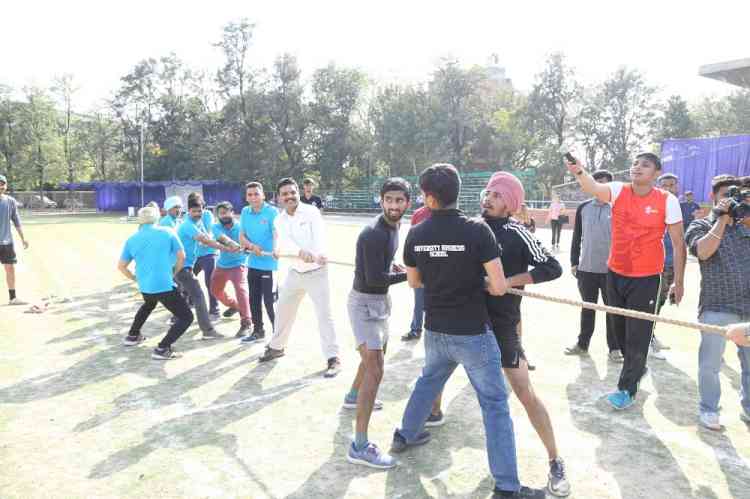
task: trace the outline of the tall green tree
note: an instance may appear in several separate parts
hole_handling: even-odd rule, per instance
[[[691,114],[687,101],[678,95],[671,95],[664,105],[663,114],[659,117],[655,137],[655,141],[660,142],[669,138],[687,138],[696,135],[696,125]]]

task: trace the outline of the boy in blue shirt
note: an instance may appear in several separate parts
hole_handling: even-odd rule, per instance
[[[193,269],[195,276],[203,272],[205,286],[208,292],[209,298],[209,316],[210,320],[215,321],[219,319],[219,313],[218,302],[210,291],[210,283],[212,274],[215,267],[218,251],[217,249],[207,245],[199,244],[196,254],[197,258]],[[202,206],[202,212],[201,221],[206,231],[210,233],[211,229],[214,224],[214,217],[211,211],[205,208],[205,201],[200,193],[194,192],[188,196],[188,205],[193,200]]]
[[[178,196],[171,196],[164,201],[164,210],[166,211],[166,215],[158,222],[160,226],[168,227],[176,230],[179,223],[178,219],[179,219],[183,207],[181,198]]]
[[[277,209],[265,202],[265,197],[262,185],[258,182],[251,182],[246,185],[246,199],[249,205],[242,209],[240,220],[240,243],[243,248],[251,252],[248,261],[248,284],[250,292],[250,307],[254,325],[252,334],[242,339],[243,343],[250,343],[261,340],[265,337],[261,301],[265,302],[265,307],[272,329],[275,319],[273,289],[273,272],[278,270],[278,260],[274,256],[262,255],[262,252],[269,253],[277,253],[277,234],[273,224],[278,213]]]
[[[129,332],[124,341],[124,346],[135,346],[146,339],[140,332],[143,325],[159,302],[177,318],[152,354],[152,358],[158,360],[169,360],[179,357],[170,346],[184,333],[193,321],[193,315],[188,305],[176,289],[173,278],[177,271],[183,267],[185,256],[184,250],[177,235],[173,231],[155,225],[159,218],[158,209],[148,206],[140,209],[138,213],[139,230],[127,240],[118,263],[118,270],[129,279],[137,282],[144,299],[144,303],[137,312]],[[132,260],[136,262],[135,275],[127,268]]]
[[[212,339],[221,338],[221,335],[216,332],[211,323],[203,291],[198,280],[193,272],[193,268],[197,258],[197,251],[199,244],[230,252],[238,252],[240,248],[238,244],[225,237],[217,237],[216,241],[212,240],[202,223],[203,207],[201,200],[194,197],[188,202],[188,215],[180,225],[177,231],[179,238],[185,249],[186,258],[183,267],[177,275],[176,278],[181,288],[189,297],[195,307],[198,320],[203,335],[201,339]]]
[[[247,254],[240,251],[240,225],[235,223],[233,207],[230,202],[226,201],[217,204],[216,211],[219,222],[212,227],[214,236],[217,241],[224,241],[228,240],[232,242],[231,248],[222,248],[211,280],[211,290],[218,300],[226,306],[232,309],[239,310],[241,318],[241,326],[235,337],[240,338],[245,337],[248,333],[252,324],[249,303],[247,283]],[[231,281],[235,290],[235,300],[228,296],[225,291],[227,281]]]

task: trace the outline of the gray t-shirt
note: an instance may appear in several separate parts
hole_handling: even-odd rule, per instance
[[[17,228],[21,226],[21,221],[18,212],[16,199],[3,194],[0,198],[0,245],[8,245],[13,243],[13,240],[11,230],[11,222]]]

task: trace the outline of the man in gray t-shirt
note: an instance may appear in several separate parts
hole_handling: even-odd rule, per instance
[[[15,199],[5,194],[7,187],[7,180],[5,176],[0,175],[0,264],[2,264],[5,270],[7,284],[9,295],[9,305],[23,305],[24,303],[16,297],[15,282],[15,266],[17,260],[14,248],[11,230],[11,223],[15,226],[25,250],[29,246],[24,236]]]

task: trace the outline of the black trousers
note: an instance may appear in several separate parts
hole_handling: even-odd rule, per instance
[[[580,293],[581,299],[586,302],[597,303],[600,294],[605,305],[609,305],[609,300],[607,294],[607,274],[577,271],[578,288]],[[595,329],[595,322],[596,312],[593,310],[582,309],[580,319],[580,331],[578,339],[578,344],[581,349],[588,350],[590,345],[591,339]],[[606,336],[608,348],[610,352],[620,349],[615,332],[614,320],[615,316],[611,314],[606,314]]]
[[[263,270],[250,268],[248,271],[248,282],[250,293],[250,304],[252,319],[253,317],[254,330],[264,330],[262,306],[264,302],[267,315],[271,323],[272,330],[275,321],[273,283],[273,271]]]
[[[129,332],[129,336],[134,336],[139,335],[142,327],[159,302],[177,318],[169,329],[166,335],[158,345],[159,348],[166,348],[171,346],[188,328],[192,324],[194,317],[186,301],[175,288],[172,291],[154,294],[142,293],[144,303],[137,312]]]
[[[640,380],[645,371],[647,357],[654,326],[653,321],[629,318],[617,315],[614,318],[615,335],[625,358],[618,385],[618,390],[628,390],[632,397],[636,394]],[[660,285],[660,274],[644,277],[626,277],[610,271],[607,276],[607,292],[610,305],[617,307],[654,314],[657,305]]]
[[[562,227],[562,223],[557,219],[550,220],[551,226],[552,236],[552,240],[551,244],[554,246],[559,245]]]

